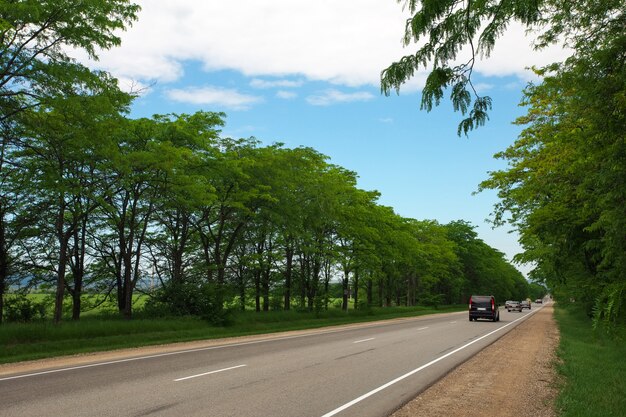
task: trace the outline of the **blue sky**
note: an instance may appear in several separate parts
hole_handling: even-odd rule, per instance
[[[426,72],[419,72],[398,95],[381,96],[379,84],[380,71],[393,61],[416,50],[415,44],[403,49],[401,42],[407,12],[394,0],[244,0],[237,2],[198,2],[194,0],[138,0],[143,9],[133,26],[121,34],[122,46],[109,51],[101,51],[99,62],[90,62],[77,52],[77,58],[96,68],[107,70],[119,79],[122,88],[143,91],[132,107],[131,117],[148,117],[154,114],[221,111],[227,114],[223,135],[233,137],[255,137],[266,144],[281,142],[289,147],[310,146],[330,157],[331,162],[356,172],[359,177],[359,188],[381,192],[380,203],[392,207],[402,216],[420,219],[435,219],[443,223],[463,218],[475,225],[481,238],[511,258],[519,249],[516,235],[503,228],[494,230],[485,222],[498,198],[491,191],[472,196],[480,181],[488,178],[488,172],[506,167],[503,162],[493,159],[493,155],[513,143],[521,128],[511,122],[524,111],[518,106],[523,88],[532,77],[526,68],[560,60],[565,52],[556,47],[539,53],[533,51],[521,27],[512,24],[490,58],[477,64],[475,81],[482,93],[492,96],[494,104],[488,124],[466,137],[458,137],[455,132],[462,115],[453,112],[448,100],[428,114],[419,110],[420,92]],[[525,274],[529,267],[518,266]]]

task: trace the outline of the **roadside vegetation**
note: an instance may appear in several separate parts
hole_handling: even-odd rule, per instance
[[[555,406],[562,417],[616,417],[623,416],[626,409],[626,355],[626,323],[612,327],[593,330],[591,321],[578,306],[569,304],[558,304],[554,313],[559,325],[561,341],[558,351],[559,362],[558,367],[561,378],[561,390]]]

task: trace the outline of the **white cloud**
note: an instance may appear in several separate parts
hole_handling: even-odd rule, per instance
[[[489,83],[476,83],[478,84],[474,84],[474,88],[476,89],[479,94],[482,93],[483,93],[494,88],[494,85]]]
[[[281,90],[277,92],[276,95],[278,98],[287,99],[292,99],[297,97],[297,94],[291,91],[285,91]]]
[[[235,110],[243,110],[248,109],[251,105],[262,101],[262,98],[254,96],[243,94],[231,89],[225,89],[208,86],[209,87],[195,88],[191,87],[184,89],[173,89],[166,91],[167,97],[172,100],[185,103],[218,105]]]
[[[255,78],[250,82],[250,86],[254,88],[264,89],[280,87],[281,88],[294,88],[302,86],[304,82],[303,80],[275,80],[271,81]]]
[[[402,48],[401,41],[408,12],[393,0],[241,0],[237,2],[184,0],[136,0],[142,7],[138,21],[125,32],[121,32],[122,46],[100,53],[101,60],[97,65],[119,77],[166,83],[181,79],[184,75],[184,63],[190,61],[200,62],[206,71],[233,70],[257,79],[252,83],[259,88],[292,88],[286,78],[296,75],[303,80],[319,80],[345,86],[379,85],[380,71],[402,56],[413,53],[417,47]],[[496,46],[491,58],[476,65],[476,71],[489,76],[516,75],[523,78],[531,76],[524,68],[534,65],[540,65],[562,58],[563,52],[555,47],[539,53],[533,51],[521,25],[512,24]],[[402,91],[410,91],[423,86],[423,74],[419,74]],[[283,77],[278,81],[266,81],[259,77]]]
[[[374,98],[373,94],[366,92],[344,93],[334,89],[323,91],[321,94],[308,96],[306,100],[309,104],[319,106],[328,106],[337,103],[341,103],[359,101],[367,101]]]
[[[394,122],[393,118],[387,117],[385,118],[381,118],[380,117],[379,122],[387,124],[390,124]]]
[[[535,51],[532,45],[532,41],[535,37],[525,35],[526,29],[520,22],[513,22],[507,28],[506,32],[498,39],[494,49],[489,58],[476,63],[475,69],[482,74],[488,76],[516,75],[521,79],[527,81],[536,79],[536,76],[528,69],[533,66],[541,67],[556,61],[561,61],[571,54],[571,50],[566,50],[557,44],[540,51]]]

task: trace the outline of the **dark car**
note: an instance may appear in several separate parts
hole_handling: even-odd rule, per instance
[[[523,309],[526,308],[530,310],[531,308],[531,304],[528,300],[524,300],[520,302]]]
[[[488,319],[495,322],[500,320],[498,306],[493,296],[471,295],[469,302],[469,321],[480,319]]]
[[[542,301],[544,301],[540,298],[539,298],[535,300],[535,303],[540,304],[542,304]]]

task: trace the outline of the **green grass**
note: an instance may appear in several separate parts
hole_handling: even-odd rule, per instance
[[[605,330],[593,331],[590,319],[583,313],[571,306],[555,308],[555,316],[559,324],[561,338],[558,354],[560,361],[558,368],[563,381],[560,394],[556,404],[562,417],[621,417],[626,415],[626,330],[623,326],[617,329],[610,338]]]
[[[259,313],[248,311],[235,313],[232,325],[224,327],[211,326],[206,321],[191,317],[183,318],[151,319],[139,318],[127,321],[113,315],[107,314],[87,316],[77,322],[65,321],[57,326],[50,322],[24,323],[11,323],[0,325],[0,363],[6,363],[80,353],[100,351],[177,342],[238,336],[322,327],[336,325],[465,310],[466,305],[442,307],[436,309],[424,307],[401,307],[373,308],[369,310],[350,310],[346,313],[339,309],[318,312],[286,311],[274,311]]]

